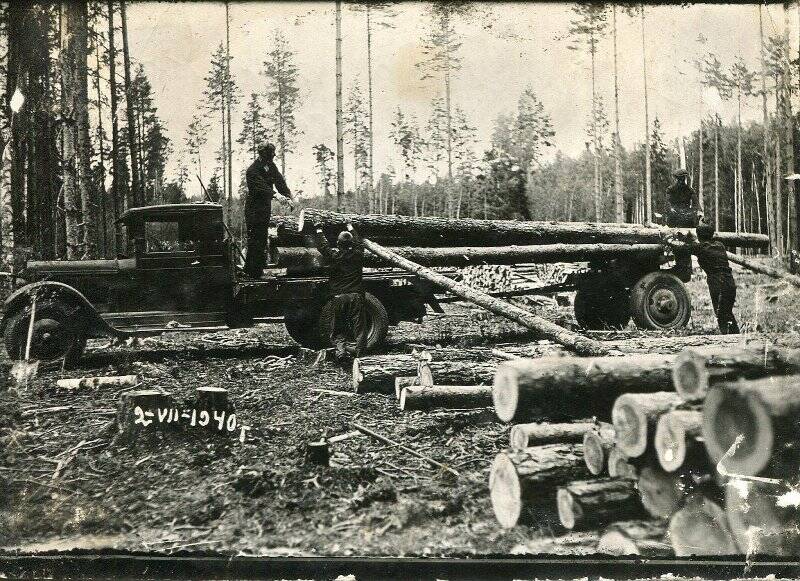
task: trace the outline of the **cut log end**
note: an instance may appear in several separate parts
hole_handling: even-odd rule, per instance
[[[639,555],[640,551],[636,542],[619,530],[612,530],[604,533],[600,538],[597,549],[599,553],[608,554],[616,556],[631,555]]]
[[[764,405],[754,393],[743,394],[734,389],[711,389],[704,402],[702,433],[708,453],[713,462],[717,463],[725,456],[723,466],[727,472],[744,475],[755,475],[761,472],[770,462],[775,440],[775,435],[772,419]],[[725,455],[739,439],[734,452],[728,456]]]
[[[604,438],[600,431],[593,430],[585,433],[583,439],[583,448],[584,460],[590,473],[596,476],[601,474],[605,469],[612,442]]]
[[[797,537],[785,534],[788,528],[796,529],[797,512],[795,508],[779,508],[777,498],[784,492],[785,488],[772,485],[746,481],[739,479],[732,479],[725,485],[725,512],[735,543],[742,553],[757,552],[773,555],[790,556],[797,553],[789,553],[788,549],[794,545],[791,541]]]
[[[418,376],[400,376],[395,378],[395,396],[398,401],[400,400],[401,393],[404,387],[410,386],[417,385],[418,380]]]
[[[610,477],[630,480],[634,480],[638,478],[638,473],[636,467],[631,464],[626,456],[615,446],[610,450],[608,457],[608,473]]]
[[[498,368],[495,374],[492,392],[493,403],[497,417],[503,422],[509,423],[514,419],[519,401],[519,390],[518,375],[516,369],[510,365],[501,364]]]
[[[668,530],[671,543],[677,557],[696,555],[730,555],[738,552],[729,529],[724,511],[712,501],[701,496],[689,498],[683,508],[674,513],[670,521]]]
[[[615,523],[609,526],[601,536],[597,548],[597,552],[616,556],[633,555],[640,555],[652,557],[659,556],[666,556],[672,554],[672,550],[668,542],[664,540],[667,524],[659,520],[635,520]]]
[[[359,387],[363,379],[363,375],[360,370],[359,358],[354,358],[353,362],[352,371],[352,383],[353,389],[356,393],[360,393]]]
[[[498,522],[503,528],[513,528],[519,520],[522,511],[521,486],[514,464],[506,454],[502,453],[495,458],[490,471],[490,496],[493,509]]]
[[[417,378],[419,386],[434,386],[434,380],[432,371],[430,367],[427,363],[423,362],[419,364],[419,369]]]
[[[640,457],[646,451],[647,443],[647,420],[643,412],[623,395],[616,400],[612,412],[612,419],[615,429],[615,442],[620,451],[630,458]]]
[[[705,358],[690,350],[686,350],[677,356],[672,372],[673,384],[678,395],[686,402],[696,401],[700,401],[704,399],[708,391],[710,375],[706,366],[706,362]]]
[[[571,493],[566,489],[563,488],[558,490],[556,499],[559,518],[562,525],[567,529],[572,530],[581,519],[583,510],[579,503],[576,503]]]
[[[682,424],[673,420],[671,414],[664,414],[659,419],[655,434],[654,443],[659,462],[662,468],[668,472],[673,472],[682,466],[686,458],[686,434]]]
[[[638,481],[638,488],[641,501],[647,513],[654,517],[661,518],[667,518],[679,508],[684,498],[684,488],[679,476],[663,471],[660,467],[650,466],[645,466],[640,473]]]

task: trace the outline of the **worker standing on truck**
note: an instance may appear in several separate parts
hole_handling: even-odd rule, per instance
[[[676,245],[697,256],[699,265],[707,275],[707,282],[713,307],[721,334],[736,334],[740,332],[738,324],[733,313],[733,309],[736,299],[736,284],[728,261],[726,248],[722,242],[713,240],[714,228],[703,220],[697,227],[697,239],[690,233],[688,241],[684,244],[678,243]]]
[[[330,339],[336,350],[336,359],[342,359],[347,356],[347,337],[351,332],[355,340],[354,357],[360,357],[366,346],[365,295],[363,280],[364,247],[359,236],[351,224],[347,224],[347,229],[338,235],[336,249],[331,249],[321,227],[316,225],[316,242],[319,250],[330,262],[329,287],[334,309],[334,319]]]
[[[268,231],[271,214],[271,203],[276,189],[279,194],[287,198],[290,210],[293,209],[292,196],[283,176],[274,162],[275,152],[275,145],[268,143],[258,149],[258,158],[248,167],[246,174],[247,194],[245,204],[245,215],[248,244],[244,270],[247,275],[253,278],[261,278],[266,261],[265,253],[268,237]]]
[[[698,195],[687,183],[688,172],[682,168],[672,173],[677,181],[666,190],[667,200],[667,207],[666,218],[667,226],[679,228],[696,228],[698,218]],[[691,254],[683,249],[675,249],[675,264],[674,273],[684,282],[688,282],[691,278]]]

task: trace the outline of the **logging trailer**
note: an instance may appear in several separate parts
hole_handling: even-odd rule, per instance
[[[224,227],[221,205],[212,203],[190,203],[131,208],[119,218],[127,250],[116,259],[67,261],[29,261],[21,275],[24,284],[6,300],[0,328],[10,358],[23,359],[30,333],[30,357],[42,361],[61,360],[71,365],[79,359],[87,338],[145,336],[170,331],[203,331],[251,326],[260,322],[283,322],[290,336],[303,346],[315,348],[326,346],[333,317],[324,265],[318,264],[311,248],[287,248],[284,258],[276,245],[285,235],[274,229],[265,277],[257,281],[243,276],[237,262],[241,254]],[[508,252],[480,258],[472,264],[490,263],[563,262],[582,258],[584,249],[591,256],[588,268],[557,285],[527,290],[524,294],[547,294],[576,290],[575,315],[580,325],[592,329],[624,326],[632,317],[639,326],[652,329],[681,327],[687,323],[692,305],[682,281],[660,267],[668,259],[663,246],[655,244],[631,254],[630,242],[596,250],[601,245],[559,244],[547,246],[512,247],[523,252]],[[428,305],[441,312],[436,294],[442,295],[442,289],[424,279],[368,257],[364,278],[367,293],[368,349],[384,341],[389,327],[403,321],[422,321]],[[433,266],[463,266],[463,249],[409,247],[406,254],[428,253],[427,263]],[[457,278],[457,269],[442,273]],[[295,238],[303,236],[295,224]]]

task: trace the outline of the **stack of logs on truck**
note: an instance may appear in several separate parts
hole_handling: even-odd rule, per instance
[[[744,336],[649,338],[609,342],[617,356],[586,358],[552,355],[553,345],[458,349],[434,348],[409,354],[360,357],[353,364],[353,387],[358,392],[395,393],[403,410],[467,409],[493,406],[499,420],[511,424],[508,449],[498,454],[491,466],[488,489],[497,522],[506,529],[521,524],[560,524],[564,531],[599,531],[597,553],[653,555],[721,555],[742,553],[793,556],[800,552],[800,480],[797,469],[800,458],[800,435],[796,428],[800,410],[800,350],[774,346],[761,341],[745,344]],[[717,339],[717,345],[695,346]],[[671,352],[652,355],[655,348]]]
[[[498,297],[476,297],[469,287],[433,271],[430,267],[460,268],[480,264],[511,265],[546,263],[588,263],[587,267],[558,284],[522,291],[531,294],[552,294],[576,290],[574,305],[576,320],[586,329],[616,328],[625,326],[632,318],[639,327],[649,329],[671,329],[685,326],[690,316],[691,302],[682,281],[662,266],[672,259],[665,237],[681,234],[673,229],[626,224],[464,219],[386,215],[345,214],[305,208],[298,219],[277,216],[272,221],[271,262],[297,276],[317,275],[325,271],[325,260],[314,247],[313,228],[320,225],[330,242],[351,222],[366,241],[365,267],[374,268],[399,268],[410,272],[440,293],[451,293],[515,320],[521,319],[520,313],[509,313],[502,301],[489,299]],[[719,232],[717,238],[731,248],[768,249],[768,237],[758,234]],[[539,332],[541,326],[537,320],[525,325]],[[392,297],[376,297],[381,302],[393,302]],[[390,304],[383,304],[388,312],[395,307]],[[493,293],[507,299],[508,293]]]

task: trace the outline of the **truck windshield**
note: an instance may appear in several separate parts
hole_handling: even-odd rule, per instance
[[[179,251],[190,252],[196,250],[196,244],[193,238],[191,224],[176,220],[174,221],[148,221],[144,223],[146,251],[148,253],[174,252]]]

